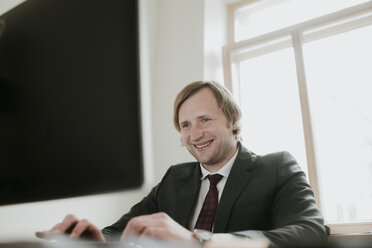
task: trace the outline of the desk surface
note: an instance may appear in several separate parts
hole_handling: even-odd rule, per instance
[[[182,244],[178,243],[167,242],[156,240],[145,240],[142,242],[108,242],[104,243],[100,242],[79,240],[65,239],[55,241],[22,241],[16,242],[0,243],[0,248],[66,248],[64,247],[73,248],[175,248],[200,248],[200,246]]]

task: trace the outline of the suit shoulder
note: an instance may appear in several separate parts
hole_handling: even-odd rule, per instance
[[[185,163],[182,163],[174,165],[173,165],[169,168],[169,172],[168,172],[170,175],[183,178],[184,177],[188,177],[194,173],[195,173],[195,170],[200,170],[198,162],[189,162]]]
[[[302,171],[301,167],[298,164],[296,160],[289,152],[285,151],[278,151],[280,152],[276,152],[263,155],[257,155],[256,160],[258,162],[262,165],[271,166],[269,167],[275,166],[277,171],[279,175],[297,173]]]
[[[291,163],[297,163],[295,159],[289,152],[285,151],[278,151],[280,152],[276,152],[260,155],[255,155],[255,160],[265,162],[274,163],[272,162],[286,163],[290,162]]]

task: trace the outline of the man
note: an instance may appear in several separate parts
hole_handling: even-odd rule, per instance
[[[316,207],[312,191],[306,180],[305,175],[289,153],[282,152],[259,156],[247,150],[239,141],[239,122],[241,113],[239,108],[228,91],[216,82],[204,82],[198,81],[187,85],[177,96],[174,106],[174,125],[181,134],[183,144],[198,162],[184,163],[170,167],[161,181],[147,196],[114,224],[100,231],[87,220],[78,220],[74,215],[69,215],[49,231],[37,232],[37,236],[45,238],[56,232],[69,232],[72,237],[79,237],[83,234],[100,241],[119,239],[125,240],[129,236],[146,237],[192,243],[209,239],[236,237],[261,238],[267,239],[272,247],[293,245],[302,242],[324,242],[327,238],[322,216]]]

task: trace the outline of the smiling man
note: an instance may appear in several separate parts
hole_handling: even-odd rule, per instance
[[[222,168],[233,156],[237,150],[237,141],[234,132],[236,133],[238,129],[238,120],[240,116],[240,112],[237,107],[230,110],[235,112],[228,120],[224,113],[220,108],[212,91],[208,86],[200,90],[183,101],[177,100],[176,105],[178,110],[175,111],[175,126],[182,136],[182,141],[188,150],[205,169],[211,172],[215,172]]]
[[[316,207],[312,191],[295,159],[287,152],[281,152],[264,155],[258,155],[246,149],[239,141],[240,128],[239,123],[241,112],[230,93],[221,85],[215,82],[198,81],[188,85],[177,95],[174,106],[174,125],[181,135],[183,144],[198,161],[171,166],[159,184],[141,201],[115,223],[101,231],[87,220],[79,220],[74,215],[69,215],[49,231],[37,232],[38,237],[46,238],[55,233],[69,233],[74,237],[83,236],[102,241],[119,239],[124,240],[130,236],[140,237],[145,236],[157,239],[177,241],[193,244],[207,240],[233,239],[237,237],[267,239],[271,247],[292,246],[296,244],[309,242],[313,244],[326,241],[327,235],[322,216]]]

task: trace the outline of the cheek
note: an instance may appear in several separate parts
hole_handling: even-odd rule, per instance
[[[227,128],[221,128],[214,130],[214,134],[216,134],[216,138],[217,136],[219,140],[224,141],[225,141],[225,140],[230,138],[231,135],[232,137],[232,130],[231,130]]]
[[[226,130],[225,128],[222,128],[218,126],[211,126],[206,129],[205,130],[206,133],[212,134],[216,136],[223,136],[225,134]]]
[[[183,145],[187,145],[188,141],[188,137],[190,137],[185,133],[181,133],[181,144]]]

